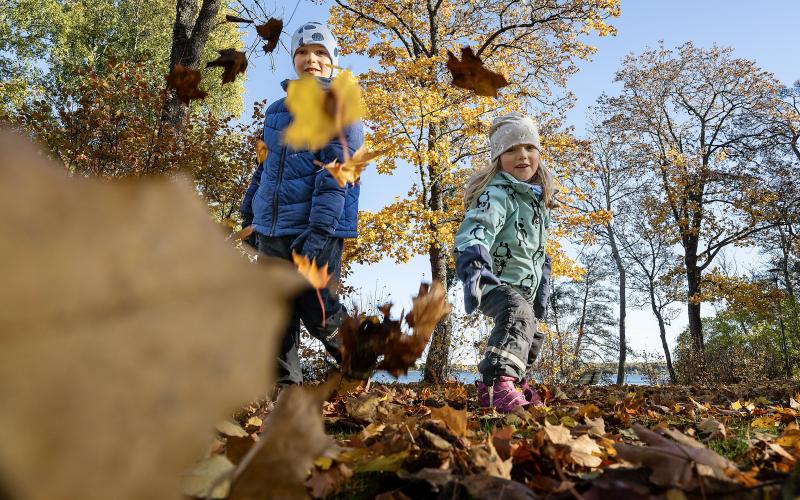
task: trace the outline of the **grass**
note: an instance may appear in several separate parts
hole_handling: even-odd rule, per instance
[[[354,500],[368,498],[373,498],[378,494],[386,490],[389,483],[394,478],[394,474],[389,474],[382,472],[364,472],[360,473],[355,473],[349,480],[344,483],[342,490],[331,498],[337,500]]]

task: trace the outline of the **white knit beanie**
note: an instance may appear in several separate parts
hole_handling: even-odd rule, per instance
[[[504,152],[513,147],[520,144],[530,144],[536,147],[537,150],[541,151],[541,147],[538,128],[535,122],[529,117],[517,112],[511,112],[505,115],[499,116],[493,119],[490,127],[489,136],[490,142],[491,160],[494,161]]]
[[[332,32],[324,25],[318,22],[307,22],[302,25],[293,33],[291,43],[291,53],[293,59],[295,53],[301,46],[313,44],[319,44],[324,46],[330,57],[333,67],[337,66],[339,53],[338,43]]]

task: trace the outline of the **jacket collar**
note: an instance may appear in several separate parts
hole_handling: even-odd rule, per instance
[[[322,77],[315,77],[319,83],[323,90],[328,90],[332,82],[332,78]],[[284,91],[287,91],[288,86],[291,82],[299,80],[297,79],[285,79],[280,84]]]

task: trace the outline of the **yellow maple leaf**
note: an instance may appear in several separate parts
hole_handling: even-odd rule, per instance
[[[361,146],[347,161],[341,163],[334,161],[324,166],[337,181],[342,188],[349,182],[355,184],[359,179],[361,174],[371,160],[385,153],[385,151],[372,152],[367,150],[366,146]]]
[[[262,164],[266,160],[268,153],[268,149],[266,144],[260,139],[256,143],[256,148],[257,160],[258,164]]]
[[[314,77],[304,76],[289,85],[285,102],[287,108],[293,116],[293,120],[286,130],[283,142],[296,149],[318,150],[329,143],[331,139],[341,134],[344,127],[360,119],[364,113],[364,107],[358,82],[350,71],[344,71],[333,80],[328,92],[324,91]]]
[[[328,273],[328,266],[326,263],[323,267],[318,267],[315,261],[310,260],[305,256],[293,252],[292,256],[299,273],[305,277],[314,288],[318,290],[325,287],[330,280],[331,277]]]

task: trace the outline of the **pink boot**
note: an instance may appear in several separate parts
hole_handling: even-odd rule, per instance
[[[488,387],[481,381],[476,382],[478,395],[478,402],[481,407],[488,407],[493,406],[498,412],[505,413],[510,413],[516,406],[525,406],[531,404],[525,398],[522,392],[516,389],[514,385],[517,379],[510,376],[501,376],[495,379],[492,389]]]
[[[536,407],[540,407],[544,406],[544,403],[540,393],[538,390],[530,386],[528,381],[526,379],[521,386],[525,398],[532,406]]]

